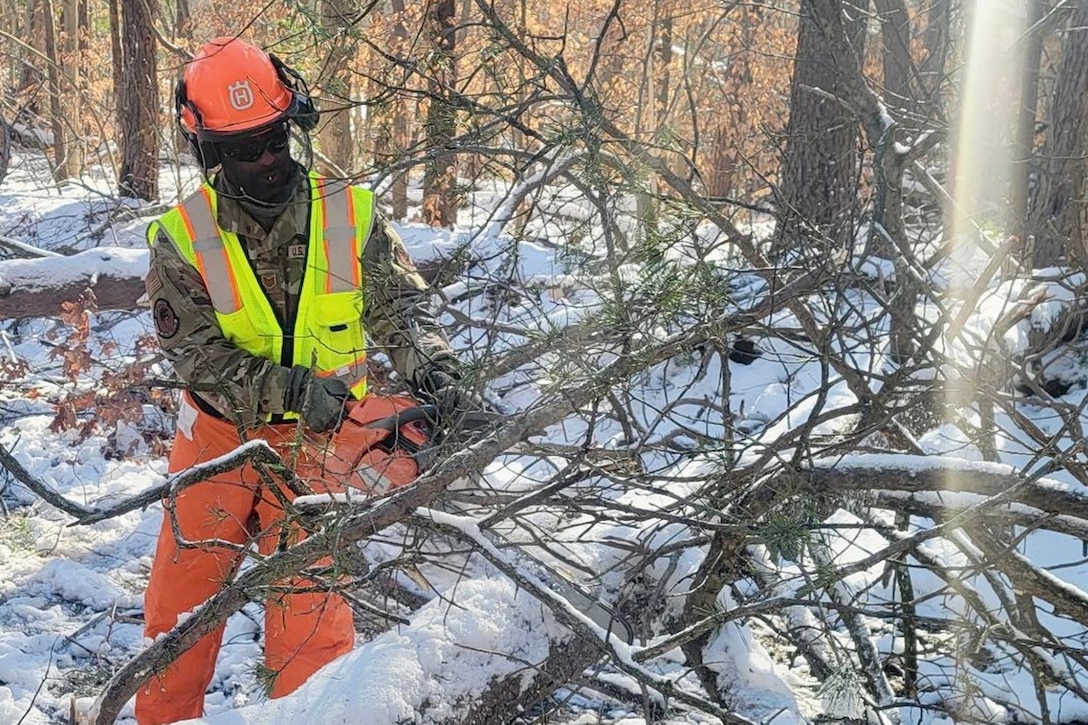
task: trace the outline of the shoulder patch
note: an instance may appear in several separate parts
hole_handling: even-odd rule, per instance
[[[168,301],[164,299],[160,299],[155,301],[153,309],[153,315],[157,332],[160,337],[164,339],[170,339],[178,332],[180,325],[180,321],[177,315]]]

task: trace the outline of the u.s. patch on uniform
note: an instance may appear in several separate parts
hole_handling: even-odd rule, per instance
[[[180,326],[180,322],[178,317],[169,302],[164,299],[160,299],[155,302],[153,309],[153,315],[157,332],[162,339],[169,339],[177,333]]]

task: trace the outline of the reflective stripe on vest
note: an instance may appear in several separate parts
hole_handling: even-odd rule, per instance
[[[326,276],[325,294],[357,290],[362,287],[361,264],[345,264],[341,267],[334,262],[353,254],[356,235],[355,200],[353,195],[343,189],[327,188],[335,186],[330,180],[322,179],[316,184],[324,203],[320,206],[321,214],[321,225],[324,230],[325,258],[330,261],[329,272]],[[368,225],[364,239],[369,238],[375,215],[368,211]],[[350,270],[350,274],[335,273],[337,269]]]
[[[306,265],[293,332],[293,364],[313,368],[319,375],[341,377],[359,398],[366,393],[366,344],[362,321],[362,281],[361,256],[374,221],[372,192],[331,181],[311,172],[310,234]],[[211,186],[207,184],[158,221],[174,242],[182,256],[198,270],[208,290],[222,333],[234,344],[248,352],[283,364],[283,333],[268,300],[258,282],[236,234],[220,229],[216,221],[217,197]],[[149,242],[154,245],[158,224],[149,226]]]
[[[242,305],[240,292],[231,269],[226,246],[212,212],[214,202],[210,188],[206,183],[196,195],[191,196],[180,205],[180,212],[195,254],[195,262],[208,290],[215,310],[222,314],[230,314],[239,310]]]

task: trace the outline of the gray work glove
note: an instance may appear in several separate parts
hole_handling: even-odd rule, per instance
[[[419,389],[420,397],[436,406],[438,413],[438,424],[455,431],[469,432],[487,427],[492,422],[502,417],[501,413],[488,403],[477,393],[469,388],[466,383],[449,370],[435,367],[427,371],[420,382]]]
[[[344,405],[351,395],[349,387],[343,380],[333,377],[318,377],[309,369],[299,366],[292,367],[288,375],[283,401],[285,410],[299,413],[304,424],[314,432],[323,433],[336,428],[345,415]]]

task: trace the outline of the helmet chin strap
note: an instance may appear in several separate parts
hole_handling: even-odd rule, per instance
[[[308,171],[314,168],[314,153],[310,131],[304,131],[301,133],[302,145],[305,151],[307,162],[303,167]]]

